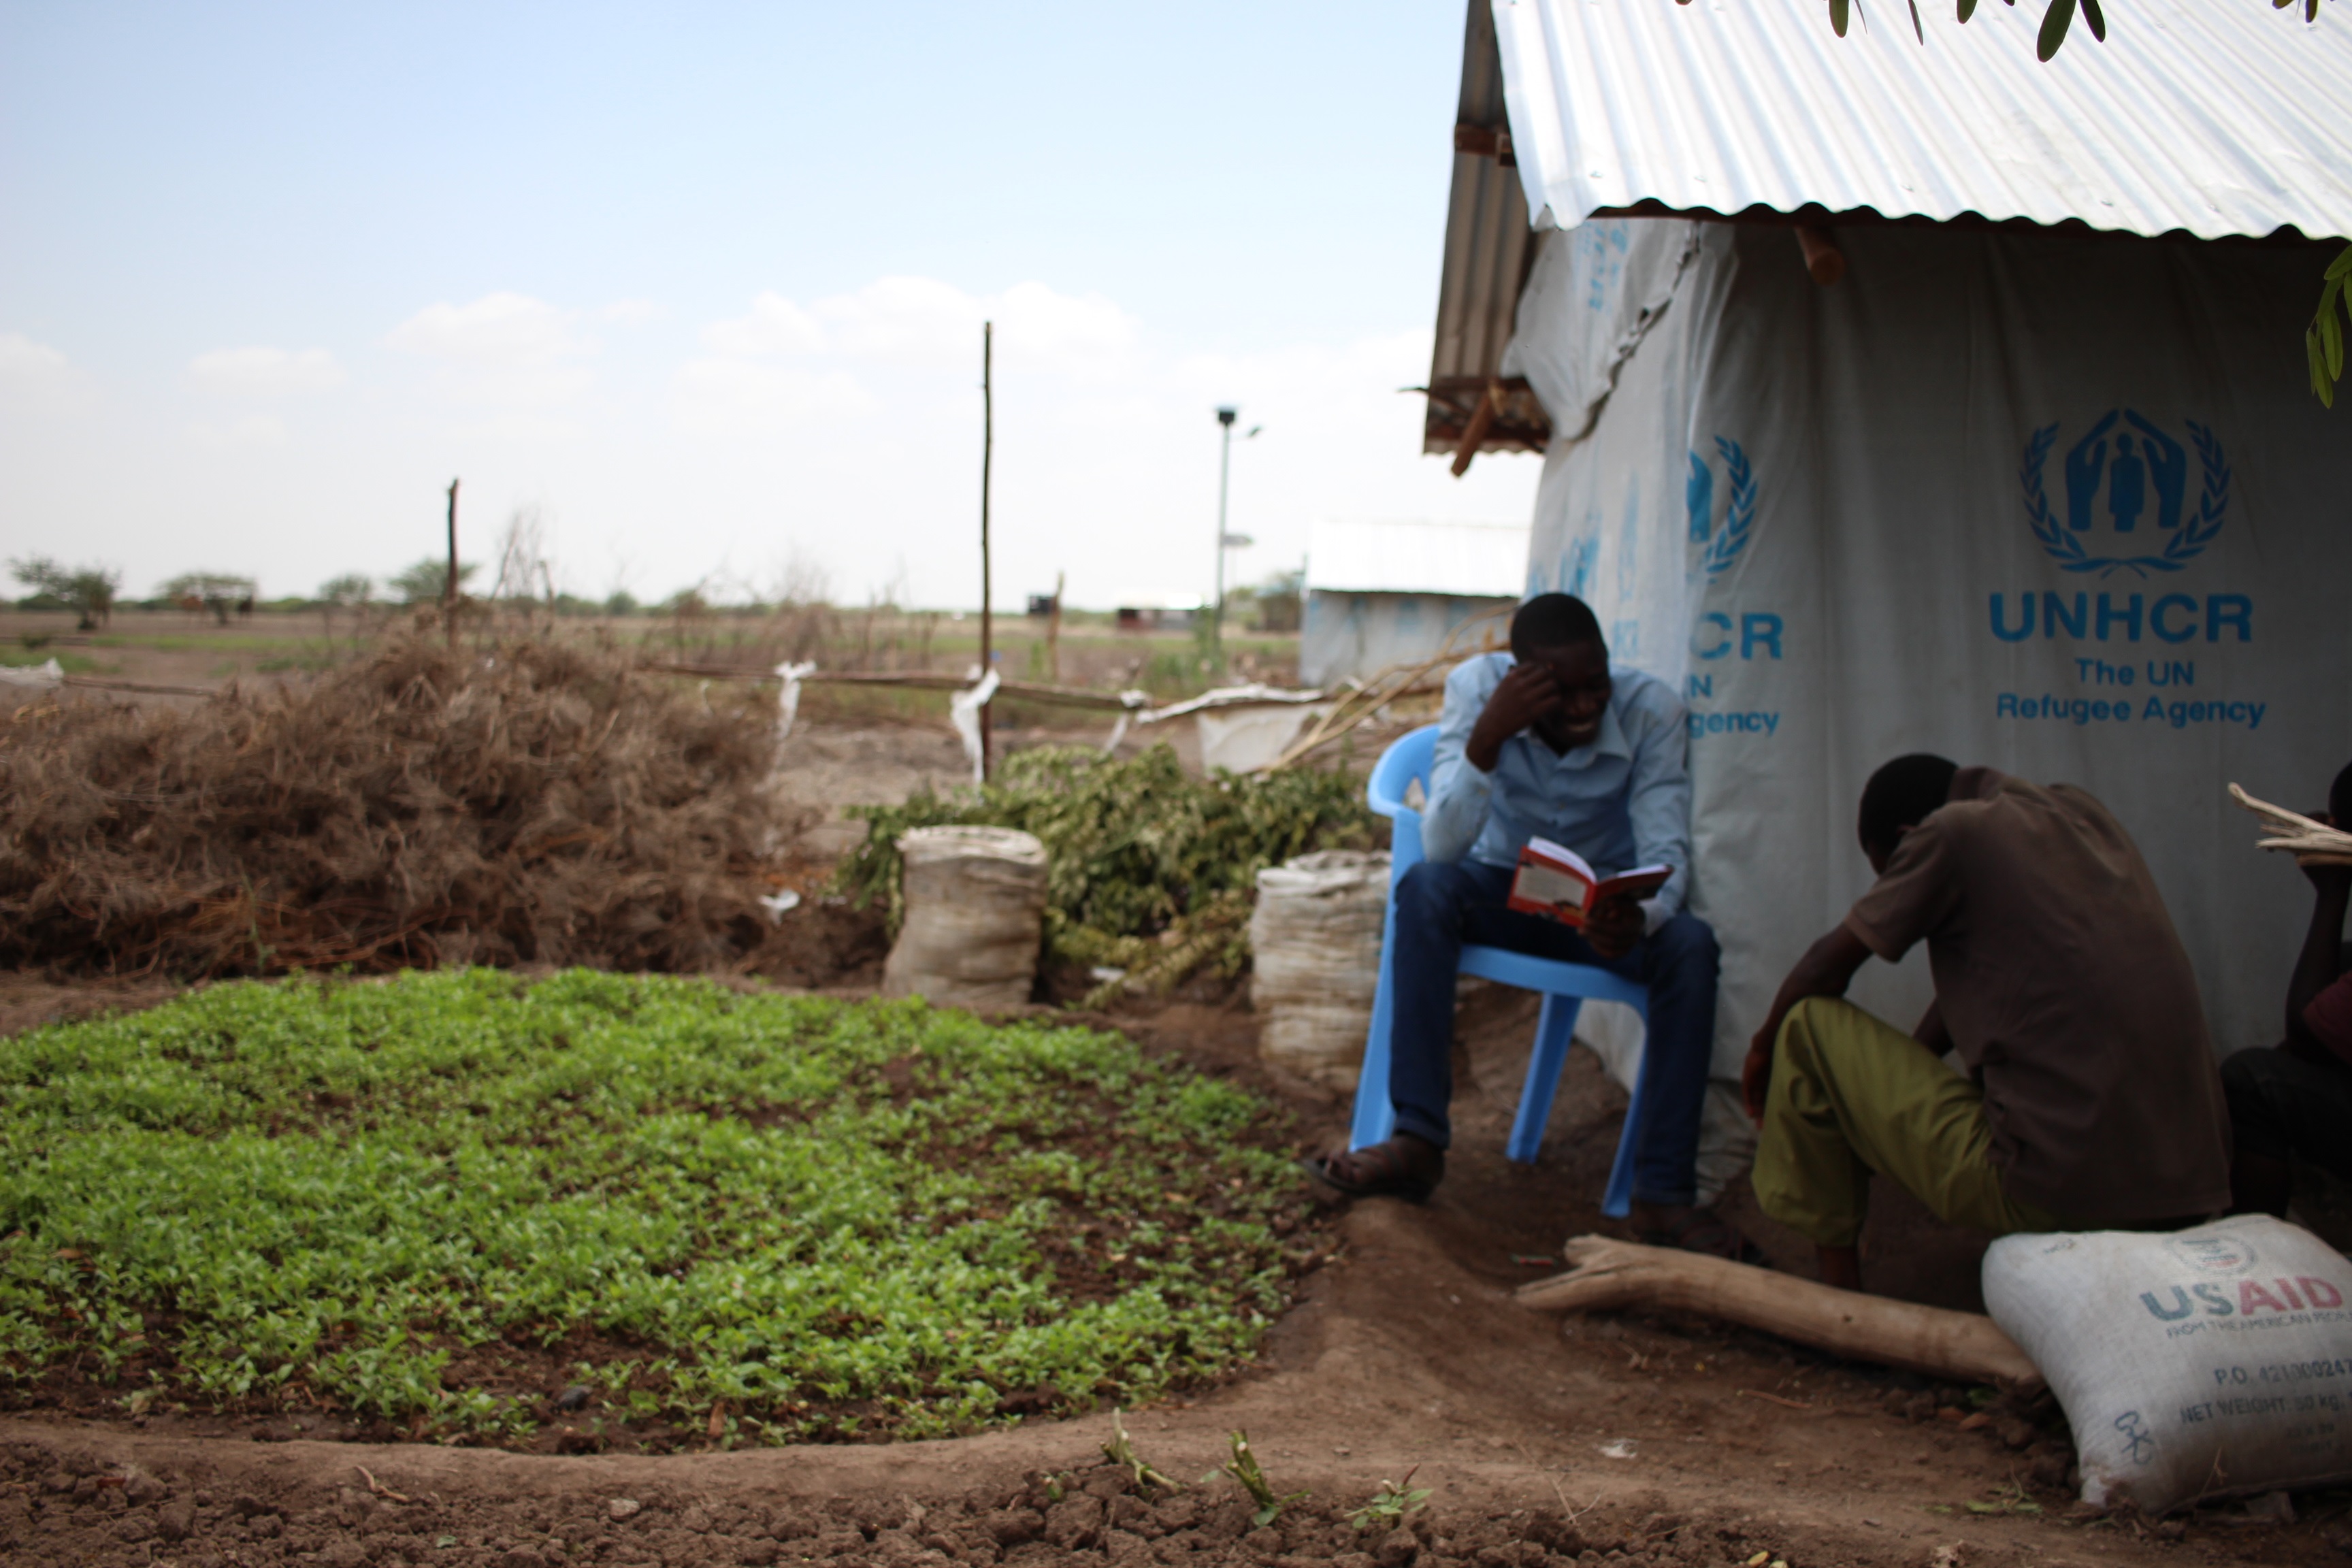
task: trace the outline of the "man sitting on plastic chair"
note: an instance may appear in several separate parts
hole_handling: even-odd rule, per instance
[[[1753,1259],[1751,1244],[1710,1211],[1696,1207],[1695,1157],[1712,1054],[1719,951],[1711,929],[1685,910],[1691,855],[1685,710],[1667,684],[1631,668],[1612,668],[1596,617],[1580,598],[1551,593],[1528,600],[1512,618],[1510,653],[1474,657],[1449,677],[1422,832],[1426,859],[1405,871],[1397,887],[1390,1086],[1396,1131],[1386,1142],[1312,1163],[1318,1175],[1345,1194],[1425,1199],[1442,1178],[1450,1134],[1451,1054],[1457,963],[1465,944],[1488,945],[1607,969],[1649,990],[1645,1120],[1634,1154],[1633,1220],[1644,1241]],[[1538,835],[1570,847],[1604,873],[1646,864],[1671,864],[1675,876],[1648,901],[1602,900],[1589,912],[1583,931],[1506,908],[1519,849]]]

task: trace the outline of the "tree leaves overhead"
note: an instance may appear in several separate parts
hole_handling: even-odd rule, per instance
[[[2076,12],[2076,0],[2051,0],[2037,36],[2037,58],[2045,63],[2053,58],[2063,42]]]
[[[2311,386],[2323,404],[2332,407],[2336,384],[2342,379],[2347,321],[2352,321],[2352,248],[2347,248],[2329,268],[2317,312],[2305,335]],[[2053,59],[2063,45],[2078,10],[2095,41],[2105,43],[2108,33],[2100,0],[2049,0],[2037,32],[2036,57],[2044,64]],[[1848,34],[1854,0],[1828,0],[1832,28],[1841,39]],[[2305,24],[2315,24],[2320,0],[2272,0],[2273,10],[2287,10],[2299,5]],[[1979,0],[1956,0],[1957,21],[1965,26],[1975,15]],[[1916,0],[1907,0],[1916,33],[1923,46],[1925,41]],[[2002,0],[2012,7],[2017,0]]]
[[[2052,59],[2063,45],[2079,9],[2095,40],[2105,43],[2108,33],[2100,0],[2049,0],[2037,34],[2037,57],[2045,63]],[[1832,29],[1840,37],[1847,37],[1855,0],[1828,0]],[[2270,0],[2274,9],[2288,9],[2300,5],[2305,22],[2315,22],[2320,0]],[[1978,8],[1979,0],[1957,0],[1956,17],[1963,25],[1971,20]],[[1922,45],[1925,39],[1916,0],[1906,0],[1916,37]],[[2016,0],[2003,0],[2003,4],[2014,6]]]
[[[2325,274],[2323,291],[2315,317],[2305,334],[2312,387],[2324,405],[2332,408],[2336,385],[2343,378],[2346,321],[2352,319],[2352,247],[2347,247],[2331,264]]]

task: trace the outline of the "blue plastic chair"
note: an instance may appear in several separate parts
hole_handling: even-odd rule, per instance
[[[1544,994],[1536,1042],[1506,1152],[1512,1162],[1533,1163],[1538,1155],[1582,1000],[1590,998],[1626,1003],[1647,1021],[1647,988],[1601,968],[1556,961],[1482,945],[1465,945],[1458,972]],[[1367,793],[1371,810],[1392,820],[1391,876],[1376,998],[1354,1110],[1350,1147],[1360,1149],[1386,1140],[1393,1131],[1394,1114],[1388,1089],[1392,1020],[1397,885],[1407,870],[1423,858],[1420,813],[1404,803],[1409,785],[1418,779],[1426,796],[1439,728],[1433,723],[1401,738],[1382,755],[1370,777]],[[1602,1214],[1622,1219],[1632,1211],[1633,1157],[1643,1119],[1649,1058],[1645,1052],[1603,1197]]]

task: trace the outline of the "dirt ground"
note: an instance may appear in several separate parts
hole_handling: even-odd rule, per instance
[[[1425,1208],[1374,1200],[1329,1211],[1339,1244],[1247,1373],[1124,1416],[1138,1453],[1184,1489],[1145,1489],[1102,1458],[1108,1413],[935,1442],[637,1456],[557,1456],[318,1440],[301,1412],[263,1427],[201,1415],[0,1419],[0,1560],[11,1563],[451,1565],[826,1563],[831,1568],[1499,1568],[2028,1564],[2042,1568],[2116,1562],[2321,1563],[2352,1557],[2352,1491],[2304,1494],[2295,1523],[2274,1523],[2233,1502],[2167,1521],[2074,1515],[2064,1426],[2049,1402],[1996,1405],[1976,1421],[1965,1390],[1828,1358],[1703,1320],[1594,1313],[1564,1321],[1517,1306],[1512,1288],[1553,1269],[1565,1237],[1617,1228],[1596,1212],[1625,1102],[1587,1052],[1573,1053],[1538,1163],[1513,1166],[1500,1154],[1534,1026],[1533,998],[1481,987],[1464,1006],[1456,1150],[1446,1184]],[[1205,988],[1103,1020],[1287,1102],[1305,1152],[1341,1136],[1346,1107],[1332,1095],[1261,1067],[1246,998]],[[915,728],[821,735],[796,764],[799,798],[825,811],[962,775],[951,739]],[[1982,1239],[1941,1228],[1906,1200],[1880,1202],[1864,1245],[1874,1284],[1894,1295],[1973,1309]],[[869,984],[881,957],[868,924],[813,897],[800,984]],[[63,987],[0,979],[0,1029],[163,999],[164,987]],[[1271,1528],[1257,1528],[1217,1467],[1241,1428],[1279,1492],[1306,1491]],[[1352,1529],[1342,1516],[1407,1474],[1433,1496],[1405,1531]],[[1729,1210],[1785,1269],[1807,1274],[1806,1249],[1733,1191]],[[800,863],[814,889],[825,856]]]
[[[1101,1461],[1108,1414],[937,1442],[631,1457],[559,1457],[305,1439],[301,1417],[264,1427],[202,1417],[0,1420],[0,1550],[10,1563],[359,1564],[751,1563],[822,1560],[835,1568],[1134,1568],[1221,1563],[1308,1568],[1564,1568],[1565,1563],[1842,1565],[2142,1562],[2328,1563],[2352,1553],[2347,1493],[2305,1495],[2298,1523],[2263,1523],[2233,1503],[2168,1521],[2072,1517],[2063,1425],[2044,1401],[1962,1426],[1966,1391],[1817,1355],[1708,1321],[1602,1313],[1561,1321],[1517,1306],[1511,1288],[1549,1269],[1565,1236],[1611,1228],[1595,1209],[1624,1101],[1584,1052],[1574,1057],[1539,1163],[1518,1168],[1499,1154],[1533,1017],[1508,992],[1488,991],[1465,1007],[1465,1079],[1454,1168],[1434,1202],[1420,1209],[1380,1200],[1333,1212],[1340,1245],[1277,1328],[1260,1365],[1227,1383],[1125,1415],[1139,1455],[1187,1489],[1160,1496]],[[1299,1115],[1302,1148],[1339,1135],[1344,1109],[1328,1095],[1270,1076],[1255,1061],[1255,1021],[1239,998],[1181,1000],[1118,1020],[1144,1041],[1284,1097]],[[1908,1258],[1928,1293],[1956,1296],[1969,1237],[1916,1248],[1925,1224],[1885,1205],[1875,1255]],[[1207,1480],[1243,1428],[1277,1490],[1308,1492],[1273,1530],[1253,1530],[1229,1480]],[[1433,1494],[1408,1536],[1354,1531],[1339,1517],[1406,1473]],[[1801,1253],[1735,1196],[1735,1210],[1781,1261]]]

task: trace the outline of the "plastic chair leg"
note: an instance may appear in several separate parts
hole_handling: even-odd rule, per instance
[[[1642,1065],[1636,1078],[1601,1209],[1605,1217],[1622,1220],[1630,1215],[1633,1200],[1634,1155],[1642,1135],[1654,1056],[1645,1038]]]
[[[1558,994],[1545,994],[1536,1040],[1507,1151],[1507,1159],[1520,1163],[1532,1163],[1537,1159],[1581,1004],[1579,997]]]
[[[1394,1128],[1394,1112],[1389,1091],[1391,1029],[1393,1014],[1393,979],[1395,910],[1392,883],[1391,899],[1384,919],[1381,955],[1374,1007],[1367,1038],[1350,1131],[1350,1150],[1360,1149],[1386,1141]]]

